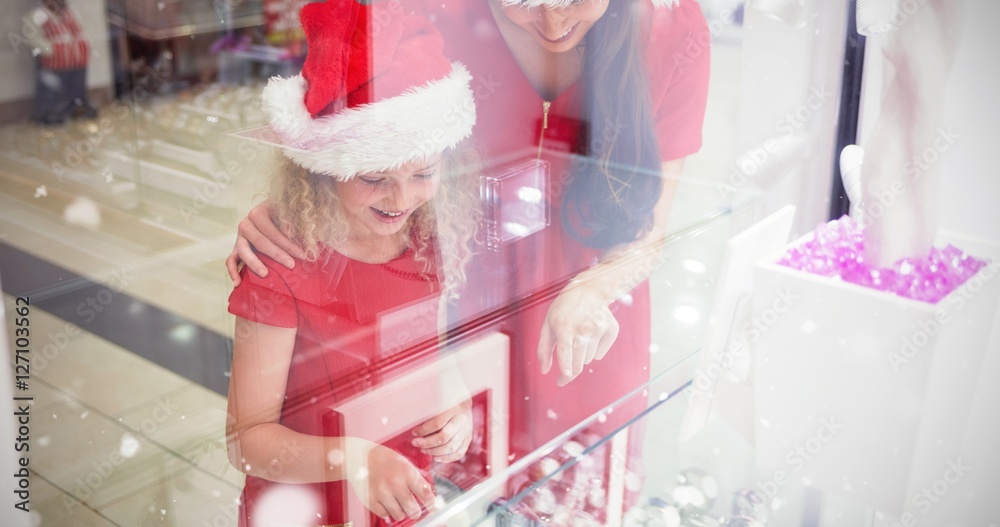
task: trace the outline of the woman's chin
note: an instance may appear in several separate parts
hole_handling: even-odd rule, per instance
[[[540,48],[546,52],[555,54],[564,53],[572,50],[576,46],[566,43],[554,43],[548,42],[536,37],[536,42]]]

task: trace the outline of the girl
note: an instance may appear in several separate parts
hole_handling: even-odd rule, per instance
[[[473,194],[462,188],[461,178],[442,179],[464,164],[457,145],[470,134],[475,118],[469,74],[462,65],[445,60],[439,33],[424,19],[403,14],[395,4],[365,6],[353,0],[330,0],[305,6],[300,14],[310,51],[301,76],[272,79],[262,97],[271,116],[271,140],[283,146],[285,156],[270,185],[274,218],[304,251],[291,270],[262,255],[261,260],[270,271],[265,279],[247,272],[230,297],[229,311],[237,316],[227,427],[230,461],[248,476],[240,503],[240,525],[377,525],[417,518],[435,501],[427,470],[432,461],[452,462],[462,458],[471,441],[471,418],[468,402],[431,412],[433,418],[380,444],[368,438],[343,436],[333,406],[356,394],[380,386],[388,376],[384,367],[410,359],[429,342],[433,351],[439,298],[451,296],[463,280],[475,223]],[[427,386],[424,392],[411,394],[421,411],[441,405],[439,386]],[[403,329],[388,322],[390,314],[415,305],[424,307]]]

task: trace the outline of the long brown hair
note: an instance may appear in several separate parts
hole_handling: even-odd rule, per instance
[[[588,124],[577,149],[585,158],[576,160],[573,178],[567,186],[561,209],[561,219],[568,232],[587,246],[604,249],[634,241],[647,233],[652,226],[654,209],[662,189],[661,166],[643,53],[641,24],[642,6],[639,0],[610,0],[608,10],[587,34],[583,54],[582,99],[585,119]]]

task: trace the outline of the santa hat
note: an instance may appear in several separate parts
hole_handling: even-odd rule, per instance
[[[329,0],[305,5],[299,14],[309,51],[301,74],[290,78],[272,77],[263,92],[262,102],[270,118],[270,126],[289,159],[312,172],[347,179],[363,173],[393,170],[404,164],[422,160],[451,148],[470,135],[476,118],[470,73],[459,63],[450,63],[443,54],[443,39],[434,26],[424,18],[404,13],[399,2],[380,2],[365,6],[357,0]]]
[[[574,3],[577,0],[502,0],[503,4],[509,6],[514,6],[514,5],[531,8],[538,7],[557,8],[566,7]],[[681,0],[651,0],[654,6],[659,7],[675,7]]]

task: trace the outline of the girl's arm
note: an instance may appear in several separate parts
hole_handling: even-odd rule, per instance
[[[323,437],[297,433],[279,424],[296,332],[295,328],[280,328],[252,322],[237,316],[234,346],[234,352],[228,399],[228,413],[227,434],[230,463],[247,474],[270,480],[291,483],[321,482],[344,479],[344,467],[324,462],[325,453],[344,449],[343,438]]]
[[[617,338],[619,327],[609,308],[610,304],[648,278],[663,262],[662,245],[667,229],[667,220],[679,177],[683,168],[684,158],[663,163],[663,189],[654,211],[654,223],[649,233],[641,239],[607,252],[599,264],[578,274],[554,300],[545,318],[537,352],[543,374],[548,373],[554,362],[558,365],[559,377],[556,384],[563,386],[580,374],[586,364],[603,358]]]
[[[228,404],[227,441],[230,462],[246,474],[282,483],[303,483],[348,480],[364,503],[374,514],[399,520],[407,516],[417,518],[421,513],[419,500],[429,507],[435,502],[431,487],[407,459],[392,450],[358,438],[316,436],[293,431],[279,423],[296,333],[295,328],[281,328],[255,323],[237,316]]]

